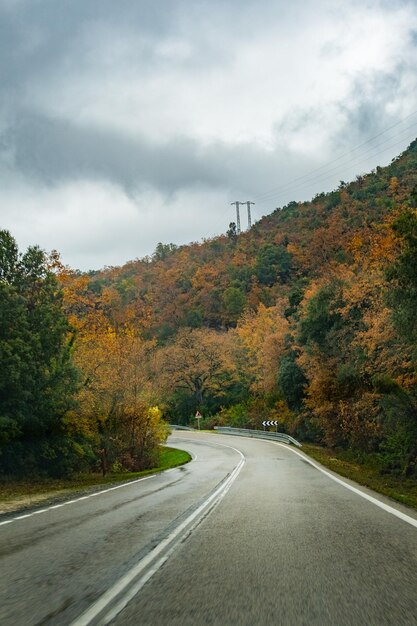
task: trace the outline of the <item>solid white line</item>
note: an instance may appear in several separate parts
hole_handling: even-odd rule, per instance
[[[245,462],[245,456],[237,449],[223,444],[215,444],[233,449],[240,455],[241,459],[239,463],[224,483],[222,484],[192,513],[167,537],[163,540],[147,555],[99,598],[92,606],[73,622],[71,626],[87,626],[121,593],[128,587],[141,572],[150,565],[162,552],[168,548],[168,552],[163,555],[135,584],[123,597],[100,621],[101,624],[107,624],[119,613],[166,561],[180,542],[185,531],[189,534],[201,520],[202,513],[207,514],[225,495],[240,472]],[[177,541],[170,548],[169,547],[177,538]],[[195,523],[189,528],[194,521]]]
[[[41,509],[36,510],[30,513],[17,516],[7,520],[0,522],[0,526],[4,525],[9,524],[16,521],[25,519],[43,513],[85,500],[119,489],[126,487],[139,482],[153,478],[157,477],[157,474],[153,474],[155,475],[148,476],[128,482],[97,492],[58,504],[54,505]]]
[[[281,446],[299,456],[322,473],[334,481],[356,494],[369,501],[380,508],[417,528],[417,520],[406,514],[362,491],[330,473],[315,463],[310,459],[287,445],[272,441],[267,442]]]
[[[54,505],[25,514],[14,517],[0,522],[0,526],[9,524],[16,521],[25,519],[51,510],[56,509],[100,495],[118,489],[130,486],[131,485],[151,478],[155,478],[158,474],[165,474],[179,468],[171,468],[173,469],[163,471],[158,473],[131,481],[97,492],[55,505]],[[191,454],[193,460],[197,459],[196,455]]]
[[[335,476],[318,465],[308,457],[294,449],[287,444],[280,443],[275,441],[271,441],[263,438],[259,438],[258,441],[265,441],[282,447],[290,451],[303,459],[319,471],[339,484],[349,490],[372,503],[376,506],[417,528],[417,520],[410,516],[379,500],[344,481],[340,477]],[[220,446],[224,444],[216,444]]]

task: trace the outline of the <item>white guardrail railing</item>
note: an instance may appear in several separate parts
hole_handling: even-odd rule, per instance
[[[295,439],[289,435],[284,433],[274,432],[259,430],[243,429],[228,427],[214,427],[216,431],[221,433],[242,436],[257,438],[262,438],[272,440],[278,440],[288,444],[292,444],[300,448],[302,447],[302,444]]]
[[[229,427],[216,427],[213,428],[219,433],[250,437],[257,438],[261,438],[280,441],[288,444],[292,444],[300,448],[302,447],[302,444],[292,437],[284,433],[274,432],[259,430],[244,429]],[[193,428],[181,425],[170,424],[171,428],[179,430],[184,430],[195,431],[195,429]]]

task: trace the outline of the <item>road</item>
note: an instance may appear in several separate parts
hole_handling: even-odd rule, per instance
[[[296,451],[283,444],[228,436],[176,431],[169,443],[190,452],[195,459],[188,465],[135,483],[30,514],[20,519],[0,518],[0,621],[1,625],[70,624],[194,625],[360,625],[417,625],[417,514],[365,489],[351,490],[332,478],[332,473],[321,471]]]

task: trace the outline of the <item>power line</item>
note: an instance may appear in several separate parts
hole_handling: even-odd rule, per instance
[[[335,177],[337,172],[346,167],[364,162],[375,156],[380,155],[403,143],[407,136],[403,136],[401,140],[389,145],[381,151],[381,146],[395,139],[417,125],[417,121],[381,142],[376,146],[372,146],[363,153],[354,157],[348,161],[340,164],[316,176],[312,176],[329,166],[341,161],[363,147],[369,144],[412,117],[417,114],[416,110],[372,137],[332,160],[316,168],[285,183],[260,194],[255,197],[263,202],[269,202],[280,193],[292,193],[293,189],[298,191],[308,186],[316,183],[318,184]],[[236,206],[237,222],[237,233],[241,233],[240,220],[239,205],[247,204],[248,212],[248,228],[251,228],[251,205],[256,204],[250,201],[242,202],[236,201],[231,204]],[[407,141],[412,141],[409,137]]]
[[[367,151],[359,157],[359,156],[322,173],[315,177],[305,175],[305,180],[301,181],[298,185],[288,183],[280,188],[268,197],[262,197],[263,202],[267,202],[277,196],[278,194],[289,193],[293,190],[298,190],[315,183],[318,184],[325,180],[335,176],[339,172],[343,173],[342,168],[345,168],[350,165],[360,164],[361,163],[369,160],[369,158],[376,157],[404,143],[405,138],[406,139],[410,140],[408,136],[403,136],[400,141],[392,143],[382,150],[379,148],[373,148]],[[397,135],[381,143],[381,146],[399,136]]]
[[[393,136],[380,143],[379,146],[375,146],[365,151],[362,155],[358,155],[353,158],[314,176],[310,174],[306,174],[298,179],[298,182],[290,181],[277,188],[274,192],[266,193],[262,194],[262,201],[266,201],[279,194],[291,192],[293,189],[297,189],[308,184],[318,182],[324,177],[328,178],[329,174],[340,172],[344,177],[346,168],[363,162],[377,156],[391,148],[398,146],[406,140],[409,142],[410,138],[409,134],[401,135],[406,129],[401,133]],[[402,135],[401,140],[392,143],[382,150],[381,149],[384,144],[392,141]]]
[[[298,191],[314,184],[322,184],[327,180],[334,179],[337,172],[341,172],[341,167],[346,167],[350,162],[348,164],[344,164],[337,168],[324,172],[314,179],[309,179],[304,181],[297,185],[293,185],[293,186],[281,191],[281,193],[292,193],[293,190]],[[367,162],[369,158],[379,156],[396,147],[404,144],[404,137],[399,141],[392,143],[382,150],[378,149],[377,151],[370,155],[360,157],[353,160],[354,165]],[[264,198],[264,203],[273,199],[271,195],[271,198]]]
[[[406,116],[406,117],[392,125],[366,141],[353,148],[347,152],[318,167],[283,184],[269,190],[258,195],[256,199],[266,199],[267,196],[275,195],[285,189],[286,187],[291,186],[298,181],[300,181],[326,168],[330,165],[332,165],[336,162],[341,160],[373,141],[404,122],[411,117],[417,114],[417,110]],[[402,132],[416,125],[417,121],[402,131]],[[391,140],[393,137],[387,139],[384,143]],[[342,167],[347,164],[341,164]],[[373,150],[374,146],[369,149]],[[357,158],[356,156],[353,161]],[[395,137],[399,135],[394,135]]]

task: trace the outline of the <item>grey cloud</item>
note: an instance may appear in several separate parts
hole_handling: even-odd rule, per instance
[[[274,91],[278,78],[272,72],[255,88],[245,82],[244,72],[233,77],[233,68],[239,67],[239,52],[248,55],[248,43],[268,41],[265,54],[274,54],[274,37],[300,38],[307,31],[323,41],[323,59],[337,57],[341,50],[320,22],[322,15],[334,23],[361,7],[392,12],[415,3],[399,0],[266,0],[260,5],[253,0],[14,0],[0,1],[0,179],[16,179],[13,190],[16,214],[22,208],[41,218],[43,198],[63,199],[68,187],[72,188],[70,214],[85,189],[72,183],[98,181],[103,195],[111,213],[114,189],[106,181],[119,188],[114,193],[121,205],[127,199],[133,214],[140,203],[131,199],[158,197],[153,213],[166,209],[164,223],[181,237],[178,212],[185,196],[197,215],[192,238],[203,235],[212,196],[219,201],[254,199],[261,214],[292,199],[305,199],[357,172],[355,163],[328,182],[318,177],[309,185],[288,185],[294,179],[319,166],[332,155],[343,153],[378,133],[409,113],[414,89],[416,33],[402,26],[402,43],[396,68],[389,73],[378,71],[357,78],[341,104],[330,80],[322,88],[324,96],[311,102],[308,90],[296,100],[285,102],[285,90],[291,91],[291,76]],[[266,146],[260,141],[238,143],[232,134],[232,144],[210,138],[224,131],[214,132],[205,143],[192,136],[193,123],[180,113],[175,137],[175,77],[179,76],[180,104],[199,82],[193,80],[198,72],[216,89],[216,77],[222,74],[221,89],[229,78],[236,81],[235,109],[223,106],[220,97],[213,108],[226,130],[231,111],[239,112],[239,100],[245,104],[245,93],[254,94],[251,124],[256,125],[257,98],[277,101],[273,145]],[[131,96],[145,117],[153,105],[157,112],[149,125],[158,126],[157,100],[172,97],[172,128],[162,114],[160,136],[166,131],[170,137],[159,143],[137,133],[127,135],[113,128],[130,126],[119,121],[130,107],[122,102],[124,96],[128,102],[131,76],[139,90]],[[184,55],[159,54],[159,44],[169,41],[186,43]],[[302,69],[306,51],[300,44],[282,64]],[[66,231],[64,220],[76,221],[64,215],[58,226],[51,226],[49,248],[56,247],[55,239]],[[314,129],[325,136],[323,153],[313,145],[306,147]],[[72,231],[72,250],[92,249],[77,231]],[[107,253],[114,226],[96,242]],[[122,90],[120,107],[115,93],[105,90],[114,83]],[[200,107],[203,116],[216,96],[207,89],[207,107]],[[96,207],[93,191],[81,207]],[[145,77],[143,88],[148,90],[141,109],[140,82]],[[293,153],[288,147],[294,136],[299,141]],[[62,107],[53,106],[63,88]],[[125,232],[132,230],[126,208]],[[302,72],[294,72],[294,81],[303,81]],[[168,77],[167,82],[158,83],[158,76]],[[29,203],[39,191],[39,202]],[[46,215],[40,233],[50,221]],[[288,191],[278,193],[280,184]],[[150,229],[143,238],[151,240]],[[194,113],[201,104],[197,97]],[[340,67],[341,73],[352,68]],[[198,214],[199,203],[205,207]],[[31,191],[22,192],[25,184]],[[376,165],[368,163],[362,169]]]
[[[399,62],[394,72],[369,75],[360,78],[353,83],[350,96],[345,102],[339,103],[338,107],[345,120],[339,132],[333,136],[332,141],[335,151],[340,150],[343,146],[360,144],[375,137],[374,146],[390,138],[395,139],[408,133],[411,142],[413,134],[417,134],[417,117],[406,120],[402,124],[395,107],[389,110],[389,106],[399,102],[406,102],[406,92],[409,87],[409,65],[403,62]],[[347,139],[346,128],[349,128],[348,143]],[[414,101],[410,99],[408,104],[412,105]],[[384,132],[392,126],[392,131]],[[403,115],[407,118],[407,109]],[[409,110],[408,116],[414,111]],[[382,132],[384,136],[378,137]],[[415,131],[412,130],[415,123]]]
[[[14,155],[13,167],[26,177],[49,186],[78,179],[102,179],[109,180],[122,187],[130,194],[144,187],[154,187],[166,194],[171,194],[183,188],[201,187],[243,189],[250,186],[254,191],[262,191],[274,175],[274,169],[279,176],[289,166],[280,155],[246,144],[231,146],[218,143],[204,148],[195,140],[180,136],[162,145],[153,144],[143,138],[128,138],[110,131],[79,127],[67,121],[54,120],[28,112],[21,114],[13,127],[5,134],[1,143],[4,152]],[[293,166],[299,166],[299,160]]]
[[[226,41],[217,40],[217,45],[204,40],[197,41],[194,58],[189,60],[189,64],[211,64],[216,57],[222,57],[229,41],[246,38],[272,20],[282,24],[285,20],[286,12],[305,12],[309,5],[329,4],[329,0],[293,0],[290,8],[285,0],[263,0],[262,10],[251,0],[159,0],[152,2],[145,0],[59,0],[31,0],[27,2],[8,3],[0,7],[0,89],[5,90],[18,86],[35,77],[44,75],[70,58],[76,64],[82,64],[84,50],[80,43],[80,36],[89,49],[94,47],[94,32],[98,24],[108,29],[109,44],[111,44],[111,33],[130,33],[139,38],[144,35],[152,41],[168,35],[193,36],[195,30],[200,36],[205,27],[217,28]],[[146,62],[155,62],[155,59],[144,58]]]
[[[14,153],[14,167],[26,176],[48,185],[79,179],[99,178],[110,180],[131,192],[136,188],[146,185],[155,186],[169,194],[182,186],[192,185],[198,182],[208,185],[218,185],[221,180],[221,172],[207,166],[198,152],[196,141],[179,138],[161,146],[154,145],[143,139],[131,139],[116,134],[111,131],[89,128],[80,128],[68,121],[54,120],[28,112],[20,115],[19,119],[6,135],[3,142],[8,151]]]
[[[67,0],[63,1],[49,0],[31,0],[30,2],[18,3],[12,8],[0,7],[0,87],[2,91],[17,89],[28,81],[43,76],[69,58],[78,59],[77,63],[82,63],[83,49],[77,49],[79,35],[84,34],[88,46],[95,43],[88,38],[89,31],[101,23],[106,24],[113,30],[123,32],[133,27],[137,37],[142,33],[157,38],[174,28],[178,12],[178,2],[174,0],[164,0],[163,3],[142,1],[120,0],[116,3],[112,0]]]

